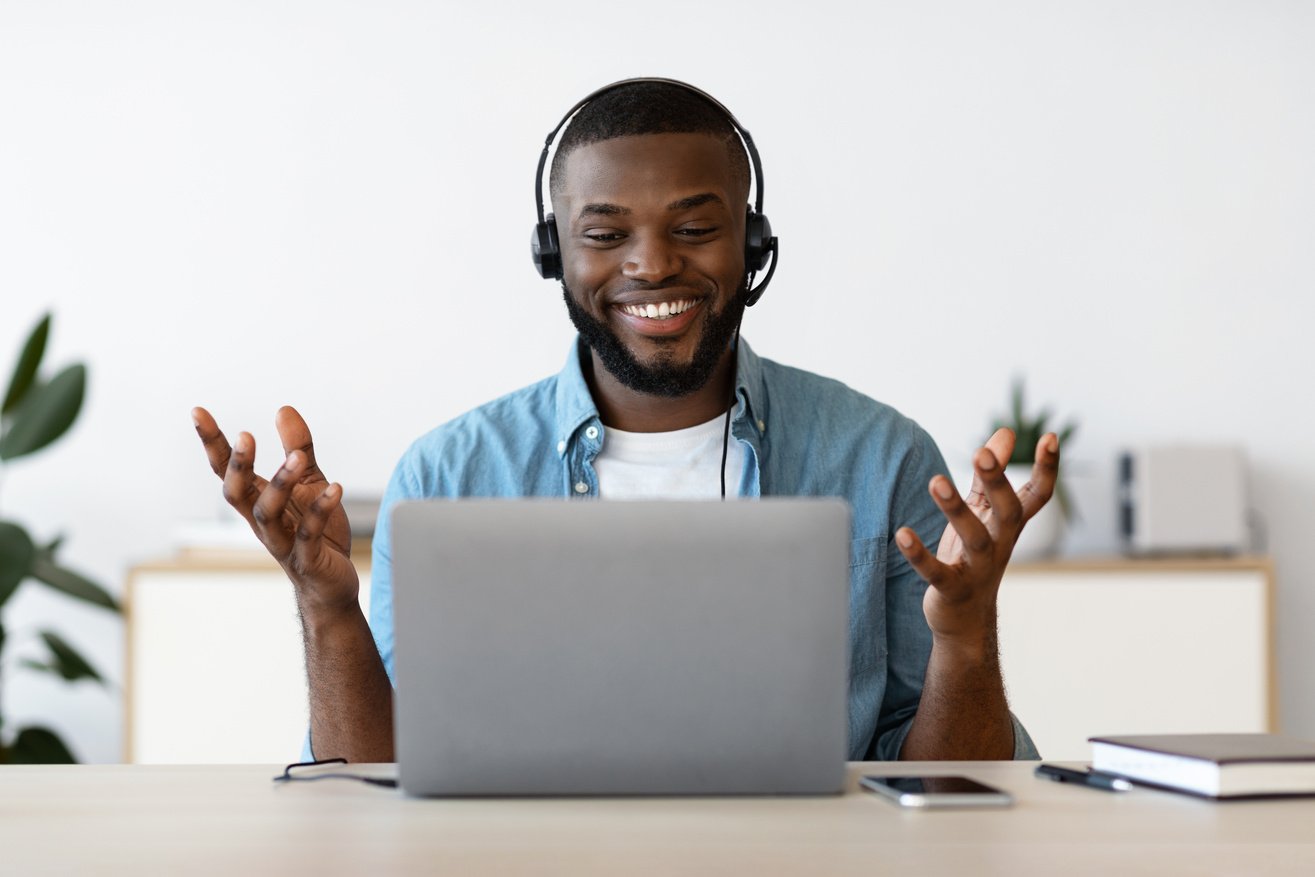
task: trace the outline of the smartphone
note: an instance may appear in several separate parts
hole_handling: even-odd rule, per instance
[[[867,790],[879,794],[904,807],[915,808],[966,807],[1006,807],[1012,805],[1013,799],[1011,795],[1001,790],[962,776],[869,776],[861,777],[860,785]]]

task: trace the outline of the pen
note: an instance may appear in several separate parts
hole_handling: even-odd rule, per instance
[[[1132,789],[1132,783],[1125,779],[1116,775],[1093,770],[1081,771],[1048,764],[1040,764],[1035,771],[1035,775],[1058,782],[1073,783],[1109,791],[1126,791]]]

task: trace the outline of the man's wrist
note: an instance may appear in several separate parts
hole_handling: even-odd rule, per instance
[[[993,668],[999,666],[998,641],[993,630],[985,634],[973,636],[933,634],[932,654],[940,662],[947,662],[958,668]]]
[[[336,631],[355,627],[365,620],[358,603],[354,602],[339,604],[326,604],[318,601],[298,600],[298,608],[305,635],[316,640],[332,637]]]

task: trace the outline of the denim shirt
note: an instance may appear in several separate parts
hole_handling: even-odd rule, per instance
[[[760,358],[744,342],[739,345],[732,433],[746,454],[738,495],[748,498],[777,495],[843,497],[852,506],[850,619],[849,752],[850,760],[896,760],[920,701],[932,637],[921,609],[926,585],[893,544],[894,531],[910,525],[933,552],[947,523],[927,494],[930,477],[947,469],[933,440],[914,421],[836,381]],[[593,463],[607,435],[585,380],[580,359],[590,351],[577,340],[561,373],[485,404],[421,436],[403,455],[384,494],[373,542],[370,624],[383,663],[393,679],[394,634],[389,527],[391,506],[402,499],[476,497],[567,497],[597,499],[600,489]],[[1030,739],[1015,719],[1015,758],[1037,758]]]

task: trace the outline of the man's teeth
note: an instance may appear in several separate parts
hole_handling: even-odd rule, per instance
[[[621,308],[624,312],[633,316],[659,320],[671,318],[687,310],[694,305],[695,301],[680,300],[680,301],[631,305],[622,305]]]

